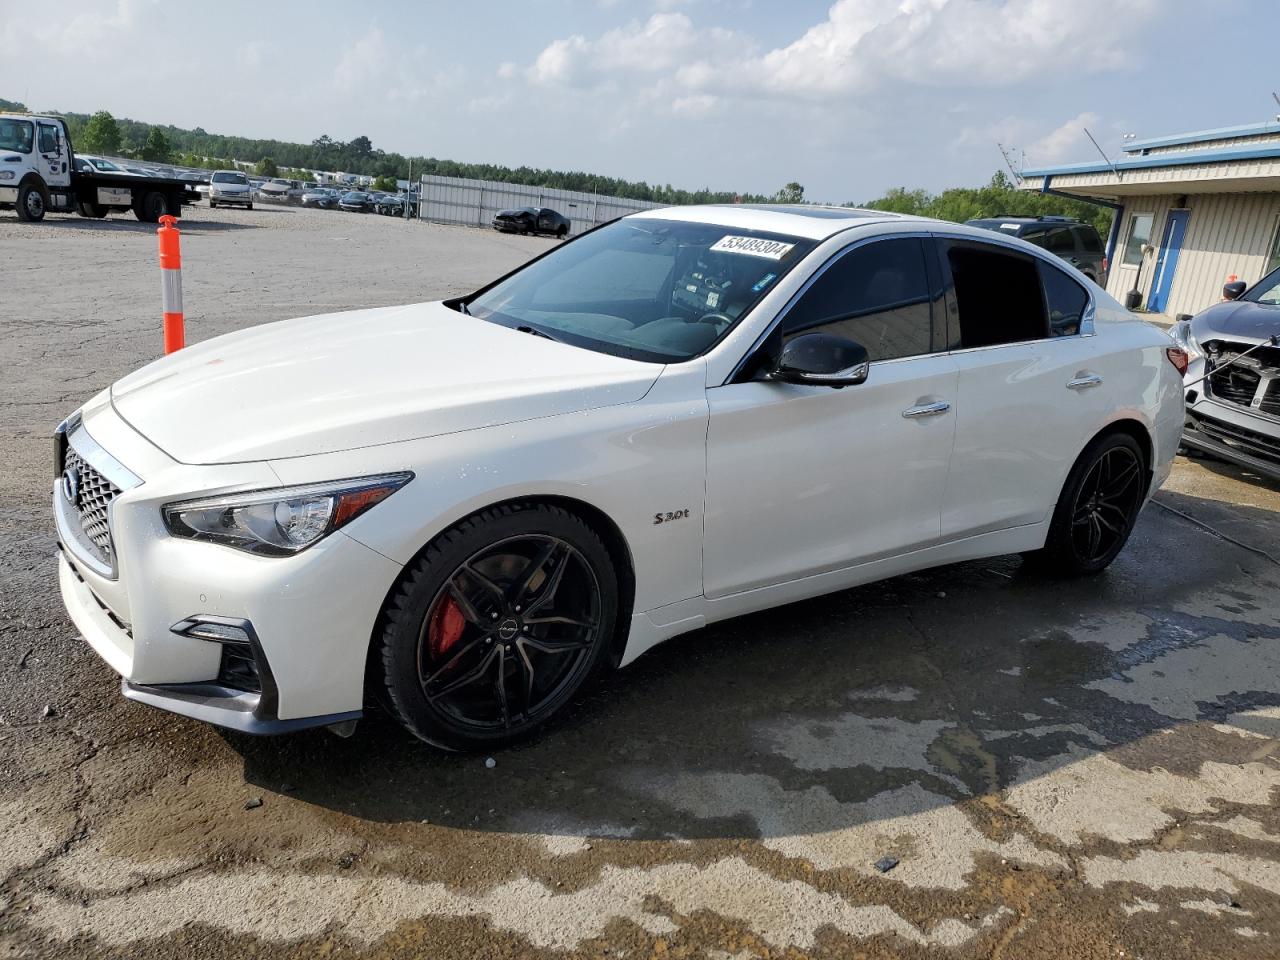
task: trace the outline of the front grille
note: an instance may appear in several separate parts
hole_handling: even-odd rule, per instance
[[[110,504],[121,491],[109,480],[80,456],[73,446],[67,445],[64,462],[62,495],[73,494],[70,500],[77,513],[81,527],[88,541],[97,552],[99,560],[110,565],[112,547],[108,520]]]
[[[1216,397],[1241,406],[1250,406],[1261,378],[1259,373],[1234,365],[1223,368],[1215,369],[1209,378],[1212,394]]]
[[[1270,381],[1269,389],[1261,401],[1259,408],[1261,412],[1276,416],[1280,416],[1280,373],[1277,378]]]
[[[1272,415],[1280,414],[1280,349],[1252,344],[1220,340],[1205,343],[1213,369],[1208,378],[1209,392],[1217,399],[1240,406],[1253,408]],[[1253,406],[1261,385],[1262,391],[1258,406]]]
[[[1280,428],[1273,436],[1248,428],[1205,417],[1189,411],[1188,418],[1191,426],[1197,431],[1212,439],[1245,453],[1260,459],[1280,464]]]

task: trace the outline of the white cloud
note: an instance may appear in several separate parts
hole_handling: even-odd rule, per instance
[[[341,93],[352,93],[381,75],[388,58],[387,42],[382,30],[375,25],[370,27],[366,33],[344,50],[334,71],[334,84]]]
[[[1096,130],[1102,119],[1094,112],[1086,111],[1067,121],[1046,135],[1035,141],[1026,148],[1027,158],[1031,164],[1036,166],[1055,163],[1074,158],[1081,158],[1088,152],[1094,150],[1084,131],[1086,127],[1092,127]]]
[[[698,29],[686,13],[666,11],[606,32],[593,40],[578,34],[554,41],[539,54],[528,75],[537,82],[590,85],[623,73],[668,74],[688,92],[775,96],[823,100],[866,93],[884,85],[1008,87],[1028,79],[1052,58],[1068,63],[1075,74],[1111,69],[1124,64],[1124,45],[1129,36],[1157,13],[1156,0],[1076,0],[1068,5],[1055,0],[900,0],[895,5],[878,0],[836,0],[824,21],[809,28],[795,42],[755,55],[754,45],[742,36],[722,28]]]
[[[724,55],[736,44],[740,49],[747,46],[746,40],[723,28],[698,29],[687,14],[677,12],[657,12],[644,21],[637,20],[610,30],[593,39],[576,34],[554,41],[541,51],[529,71],[530,78],[539,83],[591,86],[617,74],[659,74],[672,72],[696,53]]]

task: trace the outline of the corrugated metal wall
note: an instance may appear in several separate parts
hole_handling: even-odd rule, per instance
[[[1218,301],[1227,275],[1234,274],[1251,284],[1262,276],[1280,224],[1280,192],[1275,193],[1187,194],[1186,207],[1191,213],[1165,313],[1171,317],[1181,313],[1194,314]],[[1182,197],[1169,195],[1128,198],[1122,216],[1120,243],[1106,289],[1122,302],[1126,292],[1133,288],[1138,268],[1119,264],[1132,216],[1143,213],[1153,213],[1152,245],[1158,247],[1163,238],[1167,214]],[[1150,293],[1159,249],[1143,265],[1140,286],[1144,304]]]
[[[488,228],[497,212],[505,209],[525,207],[550,207],[571,221],[570,235],[578,234],[599,224],[641,210],[658,208],[664,204],[581,192],[528,186],[503,182],[436,176],[422,176],[419,218],[435,222],[483,227]]]
[[[1227,276],[1234,273],[1250,284],[1263,275],[1280,216],[1280,193],[1250,193],[1246,194],[1203,194],[1189,197],[1188,206],[1191,211],[1185,240],[1171,291],[1168,313],[1195,313],[1217,301]]]

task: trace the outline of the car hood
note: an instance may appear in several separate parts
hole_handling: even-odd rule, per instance
[[[355,311],[272,323],[229,334],[176,352],[121,379],[110,390],[117,413],[168,455],[185,464],[215,464],[305,456],[426,437],[633,402],[644,396],[663,368],[566,345],[463,315],[438,302]]]
[[[527,212],[519,209],[500,210],[495,216],[502,217],[515,217],[525,215],[527,215]]]
[[[1276,334],[1280,334],[1280,306],[1271,306],[1245,301],[1225,301],[1208,308],[1197,315],[1192,322],[1192,331],[1199,341],[1217,338],[1226,338],[1242,342],[1259,343]]]

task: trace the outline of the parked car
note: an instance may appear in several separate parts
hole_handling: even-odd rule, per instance
[[[241,171],[227,170],[218,170],[211,175],[209,187],[209,204],[212,209],[220,205],[240,205],[252,211],[254,193],[248,178]]]
[[[76,169],[81,172],[91,172],[116,173],[121,175],[136,176],[140,174],[126,169],[107,159],[93,155],[81,154],[75,154]]]
[[[381,214],[392,216],[403,216],[404,204],[404,198],[397,195],[383,193],[375,204],[375,211]]]
[[[493,228],[501,232],[515,232],[527,234],[550,234],[563,238],[570,232],[570,221],[552,209],[527,207],[500,211],[493,220]]]
[[[348,733],[374,687],[413,734],[449,748],[491,747],[531,733],[560,710],[601,666],[626,664],[663,639],[719,620],[920,569],[997,554],[1030,553],[1044,569],[1071,576],[1101,572],[1123,548],[1144,503],[1166,477],[1182,431],[1185,350],[1037,246],[955,224],[842,208],[733,205],[642,211],[580,236],[472,294],[441,302],[370,309],[253,327],[190,346],[125,377],[72,414],[56,432],[54,493],[61,592],[76,628],[123,678],[126,697],[240,730],[264,733],[327,725]]]
[[[301,200],[302,205],[330,209],[337,206],[341,195],[339,191],[324,187],[311,190],[303,194]]]
[[[1088,223],[1060,216],[1025,217],[1010,216],[968,220],[967,225],[993,230],[1031,242],[1070,263],[1095,282],[1105,287],[1109,267],[1102,242],[1095,227]]]
[[[1280,480],[1280,269],[1275,270],[1245,292],[1229,283],[1224,291],[1224,300],[1189,319],[1180,319],[1171,330],[1175,340],[1189,353],[1190,361],[1186,377],[1187,418],[1183,436],[1186,446],[1235,462],[1264,475]]]
[[[257,194],[259,198],[265,201],[280,203],[285,203],[289,202],[290,185],[286,180],[272,179],[261,184],[257,189]]]
[[[339,201],[339,206],[343,211],[364,213],[371,209],[369,194],[358,191],[350,191],[342,195]]]

